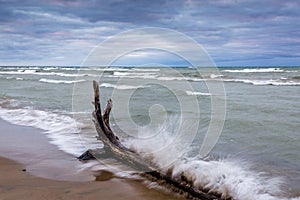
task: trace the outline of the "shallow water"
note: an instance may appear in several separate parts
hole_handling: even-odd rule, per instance
[[[180,156],[173,164],[174,169],[173,175],[183,172],[193,180],[195,184],[204,187],[220,192],[227,192],[238,199],[279,199],[298,196],[300,189],[300,160],[299,153],[300,147],[299,120],[300,107],[299,103],[300,93],[300,69],[280,67],[276,68],[219,68],[219,74],[213,73],[208,69],[201,69],[202,75],[194,68],[110,68],[106,70],[99,68],[79,68],[39,67],[0,67],[0,115],[2,119],[17,124],[37,127],[44,130],[51,143],[69,154],[78,155],[88,148],[93,148],[103,146],[95,138],[96,133],[91,121],[92,103],[92,79],[99,80],[102,102],[112,97],[114,104],[112,115],[112,127],[126,145],[148,156],[160,166],[165,167],[165,163],[169,161],[168,153]],[[199,159],[199,150],[211,119],[211,101],[214,97],[218,98],[218,94],[209,90],[208,82],[216,84],[224,83],[226,98],[226,115],[224,127],[221,136],[206,161]],[[181,148],[166,152],[164,146],[178,144],[183,144]],[[120,164],[110,164],[112,168],[120,169]],[[184,134],[187,138],[181,137],[177,138],[174,133]],[[196,135],[191,134],[196,129]]]

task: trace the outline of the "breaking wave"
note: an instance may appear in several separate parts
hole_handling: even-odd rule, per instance
[[[53,76],[70,77],[74,77],[91,76],[97,76],[99,75],[91,74],[83,74],[71,73],[53,72],[43,72],[40,70],[35,70],[29,69],[31,70],[27,70],[9,71],[0,71],[0,74],[11,75],[30,75],[47,76]]]
[[[182,80],[187,81],[193,81],[197,82],[199,81],[203,81],[206,79],[191,77],[178,77],[180,76],[176,77],[165,77],[161,76],[163,77],[158,77],[157,80],[167,81],[171,81],[175,80],[180,81]]]
[[[283,72],[285,71],[279,68],[245,68],[247,69],[243,69],[239,70],[241,69],[223,70],[224,72],[239,73],[262,73],[277,72]]]
[[[190,91],[185,91],[187,95],[192,96],[211,96],[211,94],[209,93],[196,92]]]
[[[278,200],[287,199],[282,196],[285,194],[283,190],[285,183],[283,177],[275,177],[272,175],[262,171],[257,171],[252,167],[250,163],[238,158],[225,158],[205,160],[195,157],[182,156],[173,163],[167,167],[164,167],[168,155],[164,152],[156,150],[160,149],[164,146],[175,145],[177,144],[173,144],[174,139],[171,133],[165,130],[165,128],[160,129],[160,134],[146,140],[144,139],[130,138],[126,140],[126,144],[132,149],[136,151],[146,159],[160,168],[160,170],[171,175],[176,180],[181,181],[186,181],[196,188],[199,188],[210,193],[215,193],[222,194],[223,199],[224,198],[232,197],[233,199],[254,200]],[[141,134],[145,134],[146,129],[143,129]],[[172,154],[177,152],[168,152],[168,154]],[[153,130],[147,130],[150,132],[153,132]]]
[[[128,90],[141,88],[145,88],[148,86],[139,86],[123,85],[116,85],[108,83],[103,83],[99,86],[101,87],[112,88],[122,90]]]
[[[71,117],[66,115],[40,110],[36,110],[31,108],[18,108],[18,102],[14,101],[10,102],[6,102],[2,101],[1,103],[2,105],[17,106],[13,108],[0,107],[0,118],[13,124],[21,125],[25,126],[29,126],[44,130],[46,135],[50,140],[50,143],[54,144],[61,150],[67,153],[78,156],[86,150],[82,143],[78,135],[79,129],[84,125],[77,122]]]
[[[202,188],[211,192],[216,192],[222,194],[223,198],[230,197],[234,199],[264,200],[268,199],[281,199],[280,196],[282,193],[282,187],[284,183],[283,179],[279,177],[271,177],[263,172],[256,172],[250,168],[250,164],[242,160],[237,160],[226,158],[215,160],[205,161],[194,158],[189,159],[184,159],[177,162],[171,167],[173,168],[172,175],[174,178],[183,176],[187,179],[192,181],[194,186]]]
[[[116,71],[112,73],[114,74],[112,75],[106,75],[106,77],[119,78],[128,78],[135,79],[133,78],[146,79],[154,79],[158,76],[157,75],[156,73],[140,71],[141,72],[124,72]]]
[[[39,80],[40,82],[53,83],[59,83],[57,84],[62,83],[69,84],[83,82],[87,81],[83,79],[77,80],[61,80],[47,79],[43,79],[45,78]]]
[[[243,83],[250,84],[258,86],[265,85],[282,86],[299,86],[300,84],[300,82],[290,81],[286,79],[282,79],[282,78],[279,80],[272,80],[274,79],[268,80],[259,80],[241,79],[223,79],[223,81],[230,82],[239,82]]]

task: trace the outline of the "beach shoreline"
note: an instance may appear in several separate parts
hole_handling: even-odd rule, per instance
[[[60,150],[54,145],[50,144],[48,139],[42,130],[33,127],[23,126],[12,124],[1,119],[0,120],[1,133],[0,136],[0,157],[4,157],[18,162],[24,164],[30,173],[36,176],[49,179],[68,181],[89,181],[94,178],[92,174],[86,170],[80,169],[81,165],[75,156],[66,153]],[[81,173],[78,173],[79,169]]]
[[[97,179],[97,171],[87,170],[78,170],[80,166],[84,165],[75,157],[57,149],[54,145],[50,144],[48,138],[43,134],[41,130],[31,127],[15,125],[0,119],[1,134],[0,135],[0,187],[1,199],[72,199],[100,199],[98,198],[111,199],[176,199],[176,195],[150,188],[140,180],[134,180],[112,176],[104,179]]]

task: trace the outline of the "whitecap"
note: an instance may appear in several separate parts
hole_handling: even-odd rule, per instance
[[[57,70],[59,68],[55,67],[43,67],[42,70],[45,71]]]
[[[275,72],[283,72],[285,71],[279,68],[247,68],[245,69],[241,69],[227,70],[223,70],[224,72],[239,73],[260,73]]]
[[[37,70],[35,69],[20,69],[16,71],[23,73],[24,74],[31,74],[37,72]]]
[[[216,78],[220,78],[224,76],[225,75],[218,75],[212,74],[211,73],[210,78],[215,79]]]
[[[0,74],[17,75],[30,75],[47,76],[56,76],[69,77],[73,77],[90,76],[97,76],[99,75],[91,74],[69,73],[52,72],[42,72],[34,70],[19,70],[17,71],[0,71]]]
[[[46,79],[43,78],[39,80],[40,82],[51,83],[59,83],[57,84],[62,83],[69,84],[83,82],[87,81],[83,79],[77,80],[62,80]]]
[[[203,81],[205,80],[200,78],[184,77],[158,77],[157,80],[170,81],[174,80],[183,81],[181,80],[188,81],[195,81],[195,82],[199,81]]]
[[[139,86],[123,85],[116,85],[108,83],[102,83],[100,86],[100,87],[113,88],[121,90],[128,90],[132,89],[145,88],[150,86]]]
[[[103,77],[112,78],[121,78],[136,79],[156,79],[157,75],[147,75],[149,76],[145,75],[142,76],[138,75],[132,75],[128,76],[124,75],[120,76],[118,75],[106,75]]]
[[[158,72],[161,70],[157,68],[133,68],[130,70],[134,71],[149,72]]]
[[[206,93],[191,91],[185,91],[187,95],[192,96],[211,96],[211,94],[210,93]]]
[[[267,85],[280,86],[299,86],[300,84],[300,82],[289,81],[279,80],[272,80],[274,79],[266,80],[259,80],[241,79],[225,79],[222,81],[231,82],[238,82],[250,84],[257,86]]]
[[[81,67],[77,69],[80,69],[78,70],[95,71],[111,72],[119,71],[124,72],[130,71],[129,70],[131,69],[127,68],[120,68],[112,67],[114,68],[106,67]]]
[[[118,76],[152,76],[157,74],[155,73],[144,73],[138,72],[140,73],[134,72],[117,72],[119,71],[115,72],[114,71],[113,75]]]

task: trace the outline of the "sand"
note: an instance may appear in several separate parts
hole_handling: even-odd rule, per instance
[[[175,199],[175,197],[171,195],[165,194],[161,191],[147,188],[145,185],[138,181],[120,180],[122,179],[113,179],[106,181],[73,182],[50,180],[33,176],[27,171],[23,171],[26,167],[15,162],[5,158],[0,158],[0,200],[31,199],[70,199],[74,200],[79,199],[87,199],[91,200],[96,199],[149,199]]]

